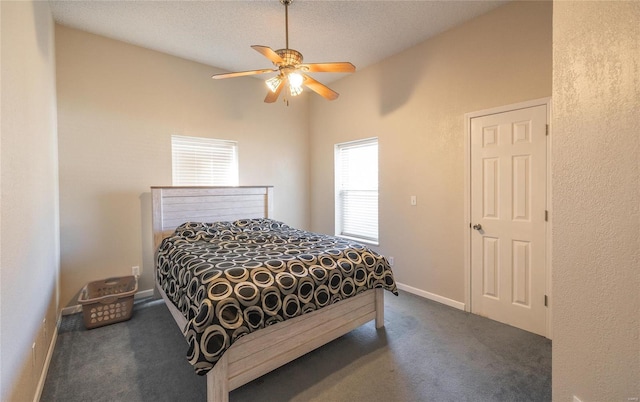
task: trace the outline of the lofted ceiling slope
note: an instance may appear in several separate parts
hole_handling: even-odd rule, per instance
[[[115,1],[95,0],[85,1],[49,0],[56,23],[209,65],[225,71],[240,71],[272,67],[269,61],[249,47],[253,45],[264,45],[277,49],[285,47],[285,27],[284,6],[277,0],[229,1],[214,0],[204,1]],[[302,52],[307,62],[351,61],[359,70],[367,67],[453,27],[489,11],[507,2],[503,0],[491,1],[466,1],[450,0],[428,1],[345,1],[295,0],[289,8],[289,47]],[[344,74],[324,74],[319,77],[325,83],[333,81]]]

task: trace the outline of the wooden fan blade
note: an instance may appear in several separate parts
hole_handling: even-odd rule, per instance
[[[243,76],[254,75],[274,72],[278,70],[270,69],[261,69],[259,70],[254,70],[228,73],[216,74],[211,77],[214,79],[221,79],[238,77]]]
[[[284,61],[274,50],[267,46],[256,45],[252,45],[251,47],[266,57],[274,63],[278,64],[279,63],[284,63]]]
[[[303,73],[304,79],[304,85],[311,89],[313,91],[320,95],[329,100],[334,100],[338,98],[339,94],[311,77]]]
[[[302,64],[298,67],[304,71],[309,72],[325,72],[346,73],[350,73],[355,72],[356,68],[352,63],[348,62],[332,62],[330,63],[316,63]]]
[[[276,89],[275,93],[270,90],[269,90],[264,100],[265,103],[274,103],[278,98],[281,91],[284,86],[285,80],[282,80],[276,88]]]

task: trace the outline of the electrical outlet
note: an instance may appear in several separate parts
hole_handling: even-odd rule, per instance
[[[417,204],[417,196],[413,195],[410,198],[410,205],[412,206],[416,206]]]
[[[137,276],[141,275],[140,274],[140,270],[139,266],[132,266],[132,275]]]
[[[393,266],[394,264],[394,258],[395,257],[391,256],[387,258],[390,266]]]
[[[48,335],[46,322],[46,318],[44,318],[42,323],[43,329],[44,342],[48,341],[47,340],[47,335]]]

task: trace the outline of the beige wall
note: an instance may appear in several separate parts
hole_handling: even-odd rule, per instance
[[[1,198],[0,317],[0,401],[24,401],[33,400],[52,338],[56,321],[59,254],[56,103],[54,44],[54,25],[47,2],[2,2],[0,4],[1,24],[1,158],[0,190]],[[35,342],[35,351],[32,356],[32,346]]]
[[[56,26],[56,43],[59,127],[61,256],[61,305],[76,304],[76,294],[86,282],[112,276],[130,274],[133,265],[142,267],[140,290],[152,289],[153,269],[151,237],[150,185],[171,185],[170,135],[176,134],[236,140],[239,144],[240,185],[273,185],[275,189],[275,218],[299,227],[308,227],[308,103],[305,98],[297,99],[288,108],[280,102],[274,105],[262,103],[266,89],[262,82],[254,78],[214,81],[209,76],[220,71],[211,67],[61,26]]]
[[[375,136],[379,138],[379,181],[380,251],[395,258],[394,272],[397,280],[406,285],[464,303],[464,236],[469,230],[464,218],[464,114],[470,112],[551,95],[551,20],[552,4],[548,2],[517,2],[506,5],[342,80],[332,85],[342,96],[334,103],[311,99],[311,222],[314,231],[333,233],[333,147],[336,143]],[[418,205],[413,207],[409,204],[410,195],[418,195]]]
[[[554,109],[553,118],[553,286],[554,330],[553,353],[553,400],[569,402],[574,394],[583,401],[631,401],[640,397],[640,119],[640,2],[555,2],[554,7],[553,37],[554,49],[553,94]]]

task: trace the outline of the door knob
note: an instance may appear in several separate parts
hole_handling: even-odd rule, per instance
[[[482,230],[482,228],[481,224],[475,224],[477,225],[473,225],[473,229],[477,230],[479,230],[477,231]]]

